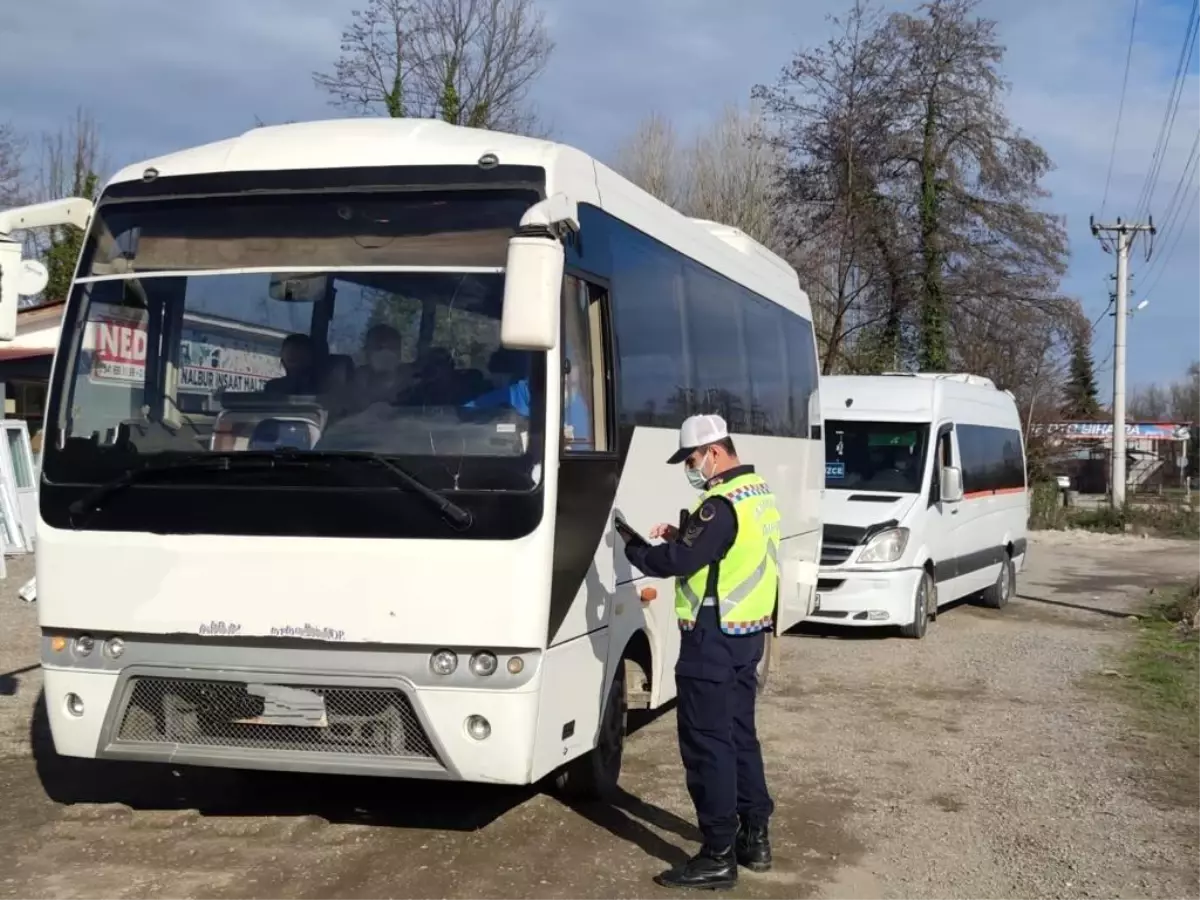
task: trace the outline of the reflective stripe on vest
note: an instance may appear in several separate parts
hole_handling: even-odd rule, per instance
[[[750,473],[718,485],[705,492],[693,508],[692,513],[711,498],[722,497],[731,504],[737,519],[737,534],[733,545],[719,564],[715,599],[722,631],[731,634],[749,634],[770,626],[777,593],[778,577],[778,551],[780,518],[774,497],[766,483],[760,476]],[[686,579],[676,579],[676,611],[682,629],[694,627],[708,582],[710,566],[706,566]]]

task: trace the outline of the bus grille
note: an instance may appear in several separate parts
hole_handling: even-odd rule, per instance
[[[134,675],[117,731],[116,742],[161,743],[190,746],[345,754],[441,762],[406,693],[393,687],[338,687],[189,679]]]

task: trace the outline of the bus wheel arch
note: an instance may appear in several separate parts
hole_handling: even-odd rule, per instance
[[[625,670],[628,709],[649,709],[653,686],[653,651],[649,638],[644,629],[639,628],[631,634],[622,652],[621,663]]]
[[[652,674],[652,650],[648,637],[641,628],[630,636],[613,671],[600,715],[595,746],[587,752],[567,763],[552,775],[554,792],[568,801],[592,801],[605,799],[617,790],[622,763],[627,726],[628,710],[644,700],[643,708],[648,708]]]

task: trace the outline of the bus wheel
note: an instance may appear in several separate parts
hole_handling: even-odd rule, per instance
[[[924,637],[930,616],[930,606],[934,590],[934,584],[931,574],[926,570],[922,574],[914,594],[914,617],[912,622],[901,627],[901,634],[905,637],[917,639]]]
[[[585,801],[602,799],[616,790],[622,764],[626,725],[627,703],[625,666],[623,659],[616,668],[602,715],[596,747],[567,764],[554,776],[555,791],[566,799]]]
[[[757,693],[762,694],[765,690],[772,665],[774,661],[774,656],[777,651],[776,645],[777,636],[772,628],[766,632],[764,643],[763,653],[756,670]]]
[[[1006,606],[1015,589],[1015,566],[1010,556],[1006,553],[996,582],[982,592],[981,599],[984,606],[995,609],[1000,609]]]

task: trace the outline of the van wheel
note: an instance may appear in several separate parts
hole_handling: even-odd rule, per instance
[[[601,800],[616,790],[622,765],[624,740],[626,732],[627,702],[625,665],[623,659],[616,669],[602,715],[596,745],[593,749],[568,763],[555,774],[553,784],[555,792],[565,799],[579,801]]]
[[[981,601],[984,606],[995,609],[1000,609],[1006,606],[1015,591],[1015,566],[1010,556],[1006,552],[996,583],[983,591],[981,595]]]
[[[912,622],[901,627],[901,634],[905,637],[919,639],[925,635],[930,614],[930,604],[934,602],[935,588],[932,577],[928,571],[923,571],[914,594],[913,602],[914,606],[914,618]]]

